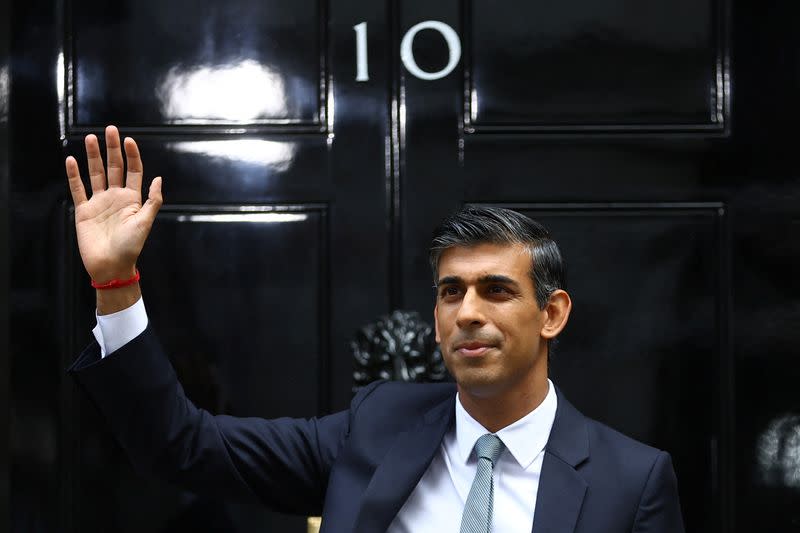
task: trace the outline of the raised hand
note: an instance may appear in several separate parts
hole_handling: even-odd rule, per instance
[[[143,172],[142,162],[136,142],[130,138],[124,139],[124,148],[127,161],[127,175],[123,181],[124,165],[118,130],[113,126],[108,126],[105,131],[107,151],[108,172],[106,176],[96,135],[87,135],[85,144],[92,190],[91,198],[87,199],[77,162],[73,156],[68,157],[65,163],[69,186],[75,207],[75,220],[79,249],[85,268],[93,280],[101,283],[114,279],[128,279],[134,275],[136,263],[162,202],[161,178],[157,177],[152,181],[146,201],[143,205],[141,191]]]

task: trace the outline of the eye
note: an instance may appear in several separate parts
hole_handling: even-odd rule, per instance
[[[452,286],[446,286],[441,288],[440,292],[440,296],[443,298],[450,297],[458,295],[460,291],[458,287],[450,285]]]
[[[486,295],[491,298],[499,300],[507,300],[513,298],[515,294],[513,290],[506,286],[502,285],[491,285],[486,288]]]

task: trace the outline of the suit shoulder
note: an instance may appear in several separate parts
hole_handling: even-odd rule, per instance
[[[372,404],[379,403],[383,405],[411,406],[420,408],[428,404],[435,404],[455,394],[456,389],[454,383],[412,383],[392,381],[377,381],[365,387],[359,391],[353,403],[358,403],[360,410]]]
[[[575,422],[575,426],[585,428],[585,433],[575,431],[574,436],[586,437],[587,455],[577,466],[577,471],[587,484],[587,495],[583,508],[587,516],[601,516],[609,522],[590,530],[630,530],[637,521],[645,525],[640,531],[684,531],[680,525],[680,513],[677,497],[675,476],[668,453],[638,441],[600,422],[581,415],[584,420]],[[670,520],[669,526],[662,525],[660,520]],[[670,510],[662,513],[661,508]]]
[[[411,383],[387,381],[379,381],[366,386],[358,392],[351,406],[351,416],[356,420],[365,420],[372,424],[379,422],[387,425],[400,424],[405,425],[423,415],[450,398],[454,398],[456,389],[453,383]]]

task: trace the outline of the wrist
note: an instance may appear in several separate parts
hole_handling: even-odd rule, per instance
[[[107,282],[102,283],[92,280],[91,284],[95,289],[104,290],[109,290],[116,289],[128,286],[138,282],[140,278],[139,273],[137,269],[132,277],[125,279],[113,279]]]
[[[134,265],[119,267],[112,267],[110,266],[102,269],[98,269],[96,272],[90,273],[90,276],[93,284],[106,284],[114,280],[128,280],[136,276],[137,272],[135,264]]]
[[[125,309],[136,303],[141,297],[140,284],[137,282],[130,285],[110,290],[96,290],[97,311],[98,315],[108,315]]]

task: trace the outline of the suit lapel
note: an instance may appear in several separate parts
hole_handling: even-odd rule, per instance
[[[587,488],[585,481],[576,468],[589,457],[589,447],[588,432],[584,418],[563,396],[557,388],[558,405],[554,422],[545,450],[534,516],[533,533],[565,533],[574,532]]]
[[[414,428],[399,435],[395,443],[378,466],[365,492],[360,510],[355,523],[354,532],[365,532],[386,531],[388,527],[428,467],[439,447],[446,432],[454,422],[454,394],[428,412]]]

